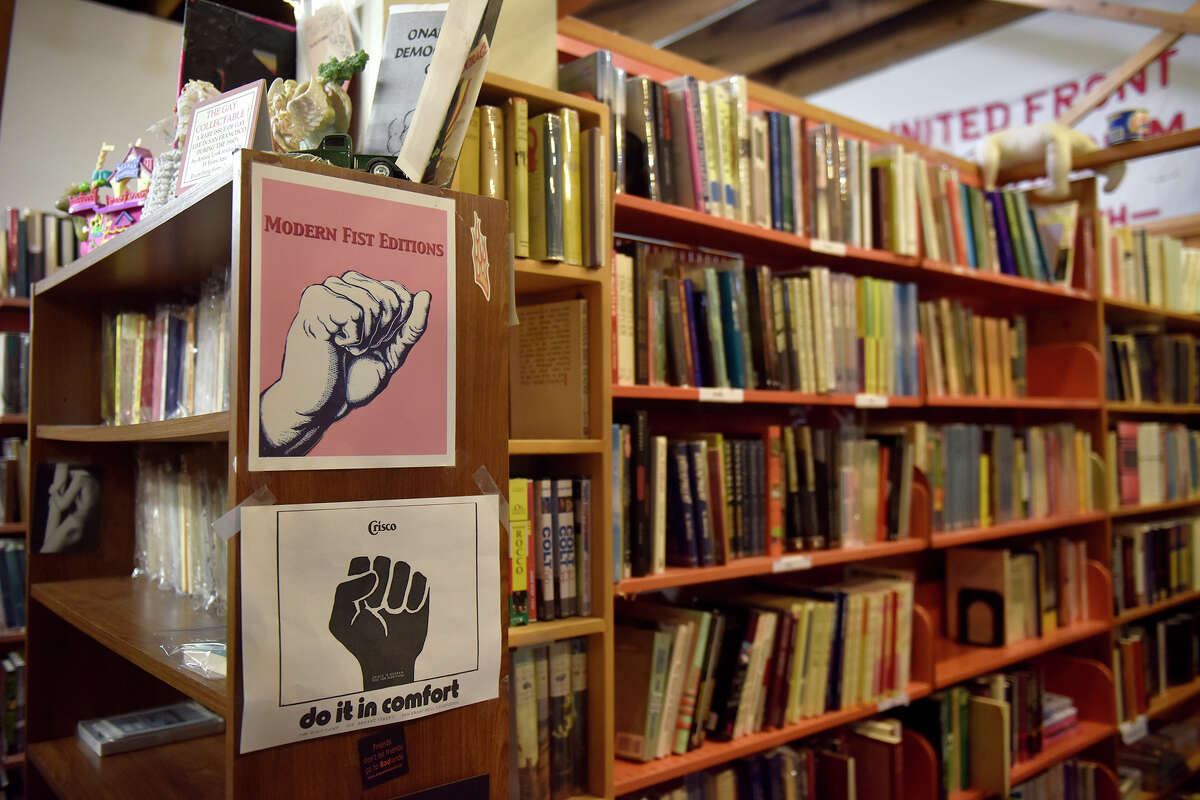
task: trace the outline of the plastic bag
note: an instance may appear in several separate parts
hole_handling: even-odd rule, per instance
[[[179,665],[208,679],[222,679],[226,677],[226,627],[222,625],[203,628],[160,632],[157,636],[161,649],[167,656],[178,660]]]

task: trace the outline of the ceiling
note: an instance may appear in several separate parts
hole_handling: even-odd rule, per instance
[[[570,13],[588,21],[725,70],[748,75],[761,82],[801,97],[1020,19],[1036,10],[994,0],[558,0],[560,15]],[[185,0],[101,0],[107,4],[182,21]],[[223,0],[224,4],[275,20],[292,22],[292,9],[282,0]]]

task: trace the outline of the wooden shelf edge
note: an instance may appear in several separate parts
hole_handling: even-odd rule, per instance
[[[644,763],[639,763],[617,760],[614,766],[614,793],[618,796],[643,789],[685,775],[769,749],[776,746],[878,714],[880,703],[872,703],[852,709],[829,712],[793,725],[754,733],[726,742],[707,742],[697,749],[682,755],[674,755]],[[906,694],[909,701],[927,696],[932,690],[928,683],[911,683]]]
[[[1170,712],[1179,706],[1190,701],[1200,695],[1200,677],[1188,683],[1170,688],[1150,699],[1146,716],[1154,718]]]
[[[606,442],[599,439],[509,439],[509,455],[557,455],[602,453],[606,446]]]
[[[0,760],[0,764],[6,769],[20,768],[24,766],[26,759],[24,751],[13,754],[5,755]]]
[[[606,629],[605,619],[598,617],[573,617],[564,619],[540,621],[508,628],[508,648],[514,648],[535,645],[572,638],[603,633]]]
[[[1197,146],[1200,142],[1200,127],[1104,148],[1075,157],[1072,162],[1072,171],[1088,169],[1094,170],[1120,162]],[[1003,170],[997,176],[997,185],[1045,177],[1045,165],[1039,161]]]
[[[226,441],[230,432],[231,414],[227,411],[166,420],[125,425],[37,425],[36,432],[38,437],[51,440],[81,442],[149,442]]]
[[[769,404],[832,406],[856,407],[860,394],[833,393],[829,394],[815,394],[783,390],[736,389],[708,387],[645,385],[612,384],[611,397],[646,401],[661,400],[684,402],[703,402],[718,405]],[[887,395],[886,407],[918,408],[921,404],[921,397]],[[722,394],[713,398],[703,397],[702,393],[710,390]],[[728,399],[732,393],[742,392],[740,399]],[[873,399],[880,396],[868,395]]]
[[[1014,290],[1083,301],[1095,301],[1095,296],[1092,292],[1052,283],[1002,273],[976,269],[972,267],[927,259],[921,259],[920,266],[924,271],[967,281],[1003,287]]]
[[[1200,600],[1200,591],[1179,593],[1162,601],[1126,609],[1114,618],[1114,626],[1118,628],[1123,625],[1195,600]]]
[[[1140,315],[1150,318],[1171,320],[1196,326],[1200,326],[1200,314],[1191,313],[1121,298],[1105,297],[1103,303],[1106,312],[1111,310]]]
[[[73,736],[33,743],[28,746],[28,761],[61,800],[112,800],[136,797],[187,797],[196,800],[215,800],[223,796],[225,769],[225,733],[216,734],[98,758]]]
[[[1076,730],[1044,746],[1041,752],[1027,760],[1013,765],[1011,769],[1011,783],[1015,785],[1029,779],[1097,743],[1115,735],[1117,730],[1115,725],[1084,720],[1079,722]]]
[[[1095,410],[1100,408],[1101,403],[1098,398],[1013,397],[938,396],[926,396],[923,405],[931,407],[1003,409]]]
[[[669,588],[770,574],[777,571],[793,571],[845,563],[870,560],[918,552],[927,549],[927,542],[924,538],[912,537],[904,540],[853,547],[787,553],[780,557],[758,556],[736,559],[727,564],[708,567],[670,567],[663,573],[624,579],[615,585],[614,590],[618,595],[635,595]],[[804,565],[805,557],[812,563]]]
[[[1112,518],[1128,517],[1175,511],[1189,508],[1200,504],[1200,497],[1195,497],[1182,500],[1170,501],[1164,503],[1144,506],[1124,506],[1111,509],[1109,513]]]
[[[26,632],[23,627],[18,629],[6,629],[0,630],[0,645],[14,645],[24,643],[26,639]]]
[[[1175,781],[1162,790],[1156,791],[1143,790],[1134,796],[1133,800],[1162,800],[1184,786],[1196,773],[1200,772],[1200,751],[1192,753],[1187,759],[1186,766],[1186,772]]]
[[[1200,404],[1139,403],[1127,402],[1107,402],[1104,407],[1109,413],[1163,415],[1183,415],[1200,414]]]
[[[930,548],[941,549],[1048,531],[1078,525],[1102,521],[1105,516],[1104,511],[1093,511],[1073,515],[1014,521],[990,526],[965,529],[955,531],[933,532],[930,539]]]
[[[1108,632],[1111,624],[1109,620],[1089,620],[1064,628],[1058,629],[1047,636],[1023,640],[1012,645],[995,648],[963,648],[962,652],[943,658],[934,658],[935,689],[946,688],[978,676],[999,670],[1005,667],[1058,649],[1090,637]],[[955,662],[969,661],[971,666],[960,666]]]
[[[30,298],[25,297],[5,296],[0,298],[0,310],[28,310],[31,306],[31,302]]]
[[[517,294],[525,294],[564,288],[573,285],[590,285],[603,283],[605,277],[603,268],[592,268],[568,264],[563,262],[541,261],[525,258],[515,258],[514,263],[516,290]]]

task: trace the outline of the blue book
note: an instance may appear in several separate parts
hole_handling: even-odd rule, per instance
[[[786,230],[782,214],[783,210],[782,195],[782,170],[781,155],[782,151],[781,124],[787,124],[780,112],[767,111],[769,151],[769,162],[768,167],[770,182],[770,195],[772,228],[776,230]]]
[[[686,318],[688,330],[688,344],[691,354],[691,359],[693,367],[693,372],[692,376],[693,386],[699,387],[704,385],[702,381],[702,369],[696,318],[696,308],[694,286],[691,278],[685,278],[684,282],[685,306],[683,313]]]
[[[919,394],[918,379],[918,346],[917,342],[918,320],[918,306],[917,287],[915,283],[901,283],[903,301],[902,305],[903,311],[902,319],[904,347],[905,351],[904,358],[903,381],[901,385],[901,394],[905,396],[915,396]]]
[[[1036,217],[1028,201],[1024,199],[1022,205],[1027,216],[1029,229],[1032,233],[1032,237],[1034,245],[1034,253],[1040,280],[1047,282],[1053,282],[1053,277],[1045,251],[1040,229],[1037,223]]]
[[[687,442],[689,465],[689,475],[694,517],[694,528],[698,541],[698,551],[699,561],[702,566],[711,566],[716,565],[712,522],[709,511],[707,476],[708,471],[706,442],[701,441]]]
[[[960,195],[960,204],[962,211],[962,218],[964,230],[964,238],[966,242],[968,265],[973,268],[979,268],[978,256],[975,249],[974,230],[974,224],[970,194],[967,185],[959,183]]]
[[[734,290],[732,271],[724,270],[717,273],[720,293],[721,316],[729,383],[734,388],[746,388],[745,375],[745,366],[743,361],[741,340],[742,334],[737,304],[738,298]]]
[[[624,471],[629,465],[624,459],[622,425],[613,423],[611,427],[611,451],[612,459],[611,474],[612,554],[613,582],[617,583],[624,578],[624,547],[623,526],[625,515],[625,488]]]
[[[695,527],[695,512],[692,496],[687,441],[671,441],[668,457],[668,519],[672,524],[668,525],[666,548],[666,559],[668,564],[673,566],[696,567],[700,565],[700,558]]]
[[[985,200],[992,210],[994,225],[997,236],[997,244],[1001,273],[1015,276],[1019,274],[1015,259],[1012,236],[1009,230],[1003,198],[999,191],[991,191],[986,193]]]

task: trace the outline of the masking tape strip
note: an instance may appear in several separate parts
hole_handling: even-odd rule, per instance
[[[260,487],[236,506],[228,511],[212,523],[212,529],[217,536],[225,541],[241,530],[241,509],[245,506],[256,506],[273,505],[277,499],[265,484]]]
[[[482,494],[493,494],[498,496],[498,507],[500,522],[512,539],[509,517],[509,505],[505,496],[498,487],[486,466],[481,465],[472,475],[476,485]]]

